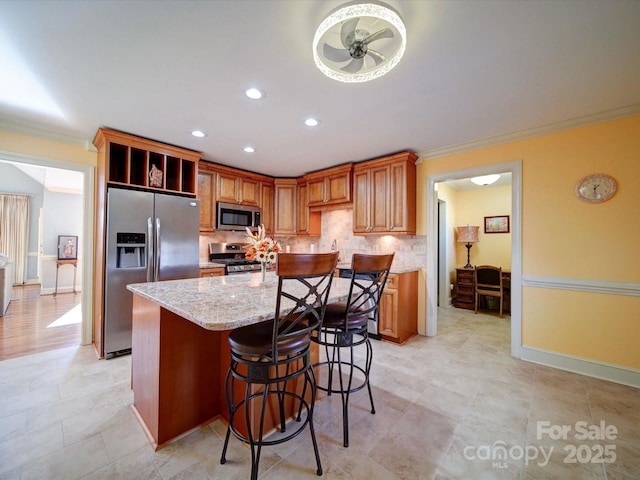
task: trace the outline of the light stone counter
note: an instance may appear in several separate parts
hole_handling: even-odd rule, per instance
[[[266,274],[265,284],[261,284],[261,272],[234,275],[133,284],[127,285],[127,289],[196,324],[203,328],[216,331],[231,330],[238,327],[259,322],[273,317],[277,292],[277,276],[272,271]],[[329,298],[329,303],[345,300],[348,294],[349,280],[335,277],[333,281]]]
[[[212,262],[201,261],[199,264],[199,268],[201,269],[218,268],[226,268],[225,264],[220,263]]]
[[[416,264],[402,263],[397,262],[394,260],[390,269],[390,273],[395,274],[399,274],[412,272],[420,270],[422,266]],[[337,265],[337,269],[351,269],[351,262],[342,262]]]

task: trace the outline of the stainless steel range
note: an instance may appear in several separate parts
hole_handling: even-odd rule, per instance
[[[225,272],[227,275],[259,271],[261,267],[259,261],[252,261],[245,258],[246,249],[243,247],[246,245],[239,243],[209,243],[209,258],[211,262],[220,263],[225,265]]]

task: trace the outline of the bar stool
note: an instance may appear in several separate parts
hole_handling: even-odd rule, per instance
[[[371,406],[371,413],[376,414],[369,379],[373,353],[368,333],[369,319],[378,319],[380,299],[388,277],[394,254],[376,255],[354,254],[352,258],[352,271],[350,292],[347,302],[334,303],[327,305],[323,322],[320,328],[311,339],[325,348],[326,361],[320,362],[313,366],[327,370],[327,385],[318,384],[317,388],[329,394],[337,393],[341,395],[343,414],[343,445],[348,448],[349,439],[348,416],[348,404],[350,394],[367,387]],[[366,356],[364,364],[355,362],[354,348],[361,345],[366,345]],[[343,358],[341,351],[348,348],[349,358]],[[342,376],[348,371],[347,380]],[[337,375],[337,381],[333,378]]]
[[[339,252],[325,254],[278,254],[275,273],[279,276],[274,319],[238,328],[231,332],[228,339],[231,349],[231,363],[225,379],[225,392],[229,414],[229,422],[220,462],[226,464],[226,453],[231,434],[251,447],[251,480],[257,480],[261,447],[279,444],[297,437],[308,424],[317,464],[317,475],[322,475],[322,468],[313,423],[313,415],[316,393],[316,383],[310,356],[310,345],[312,332],[321,326]],[[279,428],[280,434],[265,437],[265,419],[266,415],[271,415]],[[297,410],[297,422],[290,431],[286,421],[285,403],[290,412]],[[236,383],[245,383],[244,394],[236,394]],[[301,421],[303,409],[307,416]],[[301,389],[298,379],[304,379]]]

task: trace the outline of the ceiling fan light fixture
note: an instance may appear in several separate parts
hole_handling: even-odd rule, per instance
[[[482,176],[474,177],[470,179],[474,184],[483,186],[488,185],[490,185],[494,183],[500,178],[500,174],[489,174],[491,175],[486,175]]]
[[[402,57],[406,48],[406,28],[400,16],[388,7],[379,4],[363,3],[340,8],[322,21],[314,36],[312,48],[314,61],[317,67],[329,78],[346,83],[357,83],[366,82],[383,76],[396,66]],[[385,51],[371,48],[377,40],[392,39],[384,43]],[[333,55],[334,59],[326,58]],[[366,29],[371,27],[372,31]]]

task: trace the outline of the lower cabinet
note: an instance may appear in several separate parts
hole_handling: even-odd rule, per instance
[[[199,276],[201,277],[220,276],[224,276],[225,274],[225,268],[223,267],[218,267],[214,268],[201,268],[199,272]]]
[[[379,325],[379,332],[382,339],[397,343],[403,343],[413,336],[417,334],[418,271],[390,274],[380,302]]]

